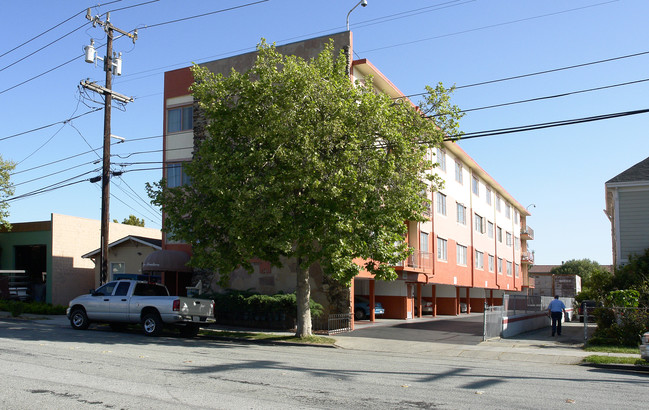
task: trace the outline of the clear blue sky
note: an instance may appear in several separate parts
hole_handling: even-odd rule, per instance
[[[421,93],[426,84],[467,85],[649,51],[648,30],[649,2],[643,0],[503,1],[499,0],[415,1],[368,0],[369,6],[355,9],[350,18],[357,58],[367,58],[406,94]],[[128,142],[113,146],[113,161],[126,172],[112,184],[111,219],[121,220],[134,213],[150,227],[160,227],[160,214],[146,205],[145,183],[161,179],[161,152],[162,144],[163,72],[252,50],[261,38],[281,44],[345,30],[345,17],[356,1],[272,0],[183,22],[150,27],[155,24],[247,4],[254,1],[160,1],[112,12],[113,25],[126,30],[140,28],[136,44],[125,38],[115,41],[115,50],[123,52],[123,76],[113,81],[115,91],[137,98],[124,111],[113,110],[113,134],[126,138]],[[537,236],[531,244],[538,264],[558,264],[569,259],[588,258],[603,264],[611,264],[610,224],[604,214],[604,182],[648,156],[647,127],[649,113],[596,122],[467,140],[459,145],[524,206],[533,204],[528,222]],[[55,126],[11,138],[6,137],[80,115],[101,104],[78,97],[77,84],[86,77],[104,84],[104,72],[80,58],[13,89],[8,89],[80,55],[92,37],[98,45],[106,39],[101,28],[88,25],[83,13],[18,49],[0,57],[0,154],[5,158],[19,163],[12,178],[18,196],[68,179],[72,182],[98,175],[100,151],[78,155],[101,146],[104,119],[101,111]],[[464,110],[648,79],[649,54],[609,62],[456,90],[453,101]],[[649,83],[643,82],[599,91],[469,112],[460,125],[464,132],[475,132],[649,108]],[[88,1],[4,2],[0,16],[0,55],[96,3]],[[47,220],[51,212],[100,219],[100,185],[84,182],[11,202],[11,222]],[[125,0],[92,9],[94,14],[140,4],[146,1]],[[44,49],[10,67],[16,61],[46,45]],[[46,165],[71,156],[76,157]]]

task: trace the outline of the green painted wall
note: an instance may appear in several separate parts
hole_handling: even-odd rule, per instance
[[[47,303],[51,303],[52,297],[52,274],[52,235],[51,230],[40,230],[42,231],[16,232],[0,232],[0,269],[9,270],[15,269],[15,256],[14,247],[22,245],[46,245],[46,264],[47,268],[46,299]]]

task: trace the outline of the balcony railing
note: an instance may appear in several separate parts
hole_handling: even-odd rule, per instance
[[[526,240],[533,240],[534,238],[534,231],[531,227],[527,226],[526,226],[521,229],[521,239]]]
[[[431,252],[425,252],[418,250],[414,250],[413,254],[409,256],[407,260],[397,266],[404,266],[410,268],[421,270],[428,269],[432,269],[433,256]]]
[[[534,262],[534,251],[527,251],[525,252],[521,252],[521,263],[529,264],[533,264]]]

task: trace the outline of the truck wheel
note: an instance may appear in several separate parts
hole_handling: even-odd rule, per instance
[[[180,328],[180,332],[183,337],[192,338],[198,335],[200,328],[198,325],[194,324],[188,324]]]
[[[150,336],[158,336],[162,333],[163,323],[160,317],[157,313],[148,313],[142,317],[142,325],[145,335]]]
[[[365,315],[363,309],[357,309],[355,312],[354,316],[356,320],[360,320],[364,319]]]
[[[75,308],[70,315],[70,322],[72,327],[76,330],[86,330],[89,326],[90,322],[85,312],[82,308]]]

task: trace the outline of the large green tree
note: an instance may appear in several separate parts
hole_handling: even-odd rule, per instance
[[[10,181],[10,172],[15,168],[15,164],[13,162],[4,160],[0,154],[0,226],[9,229],[11,226],[8,221],[9,213],[8,209],[9,205],[7,199],[13,195],[14,189]]]
[[[196,66],[192,69],[196,81],[190,88],[206,123],[204,137],[196,137],[194,159],[186,168],[192,184],[176,188],[166,188],[164,181],[148,188],[153,201],[166,210],[164,229],[193,246],[191,265],[218,272],[223,283],[227,282],[228,274],[240,265],[252,271],[251,258],[261,258],[277,266],[289,259],[296,262],[297,335],[303,337],[311,334],[309,268],[319,265],[324,273],[343,283],[349,283],[362,267],[381,279],[396,279],[394,265],[406,258],[410,250],[405,242],[406,220],[421,221],[429,202],[426,193],[439,188],[442,181],[431,173],[433,163],[427,155],[432,147],[441,146],[444,135],[457,134],[458,109],[449,103],[447,90],[440,86],[428,89],[430,93],[420,110],[407,102],[394,100],[374,88],[371,78],[363,84],[352,84],[347,69],[347,58],[342,52],[337,56],[331,43],[318,57],[307,61],[294,56],[284,56],[262,40],[255,65],[247,72],[232,71],[227,77]]]

